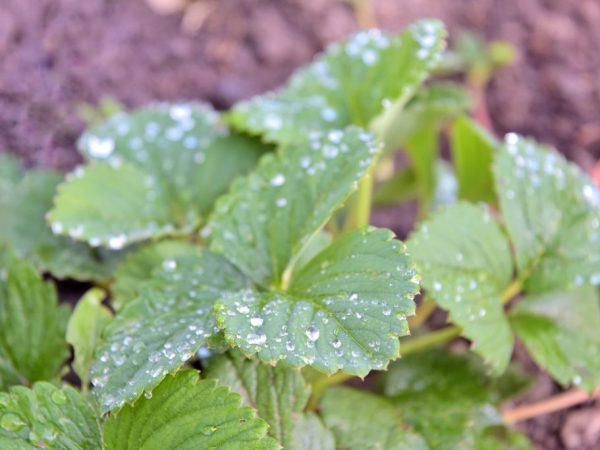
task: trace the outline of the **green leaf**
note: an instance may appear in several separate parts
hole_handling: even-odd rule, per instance
[[[409,247],[428,295],[450,313],[452,321],[463,328],[463,334],[473,341],[473,347],[490,365],[495,372],[502,372],[508,364],[512,353],[513,337],[502,307],[501,295],[512,279],[513,268],[509,244],[499,227],[485,209],[466,203],[460,203],[439,212],[426,222],[410,238]]]
[[[407,356],[393,365],[384,378],[384,392],[408,424],[425,439],[429,449],[477,448],[483,449],[490,443],[495,433],[505,429],[501,426],[501,418],[493,405],[522,390],[525,385],[523,376],[510,372],[499,378],[490,378],[479,360],[472,355],[452,355],[445,351],[436,350]]]
[[[6,153],[0,153],[0,198],[7,193],[10,192],[22,177],[24,175],[24,171],[17,156]]]
[[[429,448],[424,439],[412,430],[410,426],[403,419],[401,411],[392,404],[388,399],[347,387],[336,387],[326,391],[321,403],[321,410],[327,427],[331,429],[335,436],[338,447],[349,450],[377,449],[386,450],[425,450]]]
[[[571,384],[580,385],[584,388],[591,391],[600,385],[600,362],[597,357],[600,352],[600,338],[597,333],[600,328],[600,308],[597,290],[589,285],[572,291],[532,295],[522,300],[511,313],[510,321],[513,328],[533,358],[543,369],[547,371],[560,383],[565,386]]]
[[[0,447],[4,450],[25,450],[43,448],[59,450],[86,449],[97,449],[102,448],[102,441],[100,427],[94,410],[84,399],[80,393],[68,386],[58,388],[46,382],[38,382],[31,389],[20,386],[12,387],[8,393],[0,392]]]
[[[247,354],[257,353],[261,360],[269,362],[283,361],[287,364],[296,367],[311,365],[323,372],[330,373],[340,370],[361,376],[365,375],[372,369],[384,369],[391,358],[397,358],[399,349],[398,336],[408,334],[406,316],[414,314],[413,298],[418,289],[410,259],[405,252],[405,247],[401,242],[392,240],[393,234],[388,230],[370,230],[362,229],[341,236],[319,254],[294,276],[287,292],[261,292],[249,289],[241,293],[231,293],[222,297],[217,310],[217,320],[220,327],[224,328],[226,340]]]
[[[150,243],[129,254],[123,263],[121,263],[115,272],[115,280],[112,290],[113,295],[112,304],[114,308],[118,310],[128,303],[135,299],[140,294],[140,288],[151,276],[154,270],[162,264],[165,260],[188,254],[196,254],[200,252],[200,248],[185,241],[165,240],[163,241]]]
[[[406,168],[398,171],[390,178],[380,184],[376,189],[374,196],[373,201],[376,206],[386,206],[410,200],[416,197],[418,188],[415,171],[411,168]]]
[[[291,141],[309,131],[343,128],[351,124],[365,127],[385,110],[387,114],[401,108],[413,94],[439,59],[445,43],[445,29],[438,20],[424,20],[414,24],[403,34],[397,37],[389,37],[378,30],[358,33],[345,42],[332,45],[327,52],[307,67],[297,72],[283,89],[237,104],[228,117],[233,126],[250,133],[263,135],[268,141],[281,142]]]
[[[511,366],[508,371],[499,377],[490,376],[480,357],[472,353],[460,354],[454,354],[442,349],[433,349],[417,354],[409,355],[393,363],[384,375],[383,391],[386,396],[392,397],[407,391],[412,392],[417,400],[422,393],[438,396],[448,403],[467,399],[475,404],[482,404],[487,403],[498,404],[510,398],[523,391],[530,383],[529,378],[515,366]]]
[[[89,382],[89,375],[95,351],[100,341],[101,333],[112,318],[112,314],[110,310],[101,304],[106,294],[100,289],[95,288],[88,291],[78,302],[70,318],[67,326],[66,337],[67,342],[73,346],[75,355],[72,364],[73,369],[79,377],[82,385],[86,390]]]
[[[470,201],[494,203],[496,199],[492,169],[492,161],[499,144],[487,131],[470,118],[463,116],[456,119],[453,124],[451,136],[451,144],[452,156],[459,187],[459,198]]]
[[[247,287],[246,279],[222,257],[206,251],[199,255],[186,255],[164,261],[162,266],[153,272],[151,280],[142,287],[140,296],[121,310],[105,330],[103,343],[96,354],[98,358],[92,369],[94,392],[104,412],[120,408],[124,402],[132,402],[145,391],[150,392],[169,373],[177,371],[216,331],[212,310],[214,303],[229,291],[239,291]]]
[[[18,180],[4,196],[0,195],[0,210],[4,211],[0,224],[0,240],[12,246],[19,256],[32,261],[39,270],[51,272],[56,278],[70,278],[84,281],[89,280],[103,281],[109,278],[120,255],[110,252],[91,248],[68,237],[55,236],[46,222],[45,215],[51,208],[55,190],[62,178],[61,174],[46,170],[37,170],[26,173]]]
[[[233,179],[248,172],[255,164],[265,147],[258,142],[249,138],[228,133],[219,128],[217,114],[206,106],[199,104],[160,104],[128,114],[122,113],[114,115],[104,124],[86,133],[80,141],[81,150],[92,163],[88,169],[78,169],[71,180],[59,187],[54,207],[49,216],[56,231],[95,244],[117,249],[129,243],[149,238],[190,232],[203,222],[217,197],[224,193]]]
[[[438,157],[439,141],[438,131],[432,127],[425,127],[410,137],[405,145],[405,150],[409,157],[416,177],[417,197],[426,210],[429,205],[435,192],[436,184],[436,174]]]
[[[259,416],[269,424],[269,434],[279,442],[284,449],[297,450],[325,448],[334,448],[333,438],[315,415],[305,416],[303,412],[310,395],[310,388],[298,371],[281,365],[273,367],[251,360],[246,359],[238,352],[230,352],[210,361],[205,377],[217,379],[219,383],[228,387],[242,396],[244,404],[257,410]]]
[[[525,287],[530,293],[565,289],[585,284],[600,285],[600,197],[600,193],[588,176],[553,150],[534,141],[511,134],[507,136],[506,147],[497,153],[494,168],[497,189],[504,219],[515,248],[517,268],[521,278],[526,280]]]
[[[380,135],[385,145],[386,152],[392,152],[403,146],[416,134],[422,132],[424,128],[430,128],[439,131],[444,123],[456,116],[464,113],[471,108],[471,99],[464,87],[456,83],[442,82],[437,82],[421,88],[408,103],[404,109],[400,110],[395,117],[390,118],[390,123]]]
[[[300,139],[295,144],[283,147],[278,155],[268,155],[263,158],[255,172],[246,178],[235,183],[230,193],[219,200],[212,218],[205,233],[210,233],[210,244],[213,251],[223,254],[257,284],[266,287],[280,284],[285,270],[298,256],[305,245],[356,187],[356,183],[370,166],[377,148],[371,135],[353,127],[345,131],[333,130],[326,134],[312,133],[309,139]]]
[[[225,387],[217,387],[213,380],[200,380],[196,371],[187,370],[168,377],[153,391],[152,398],[140,398],[134,406],[127,405],[117,414],[110,417],[104,427],[106,450],[137,450],[202,449],[217,448],[221,450],[247,449],[252,450],[267,450],[280,448],[272,438],[266,437],[267,425],[263,420],[256,418],[255,413],[251,408],[241,407],[241,399],[239,395],[231,392]]]
[[[58,305],[55,288],[52,284],[43,281],[30,263],[19,260],[11,253],[0,247],[0,389],[15,384],[30,384],[36,381],[54,379],[69,354],[65,338],[66,325],[69,313],[68,307]]]

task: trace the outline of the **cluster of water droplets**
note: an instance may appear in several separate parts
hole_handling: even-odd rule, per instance
[[[92,369],[92,383],[104,410],[113,410],[120,407],[126,401],[132,401],[145,389],[146,398],[151,397],[151,389],[159,383],[166,374],[173,372],[200,350],[209,337],[216,333],[217,329],[212,310],[219,288],[207,285],[212,274],[205,274],[200,266],[179,266],[176,259],[166,259],[162,264],[163,271],[158,277],[162,283],[147,292],[144,306],[147,311],[138,316],[130,317],[121,317],[108,334],[105,344],[99,349],[97,362]]]
[[[553,273],[571,276],[571,286],[579,286],[585,283],[600,284],[600,191],[580,169],[567,161],[555,151],[514,133],[509,133],[505,138],[506,152],[496,166],[496,176],[507,206],[516,209],[524,217],[533,216],[532,226],[519,230],[528,240],[531,245],[542,250],[549,245],[556,245],[558,254],[564,255],[564,261],[548,261],[543,269]],[[579,244],[574,245],[570,237],[576,235]]]

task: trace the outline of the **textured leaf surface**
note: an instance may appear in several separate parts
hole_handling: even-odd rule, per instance
[[[114,115],[104,124],[86,133],[80,141],[81,150],[93,164],[89,169],[76,171],[74,179],[60,186],[50,219],[56,230],[97,245],[119,248],[131,242],[153,237],[189,232],[199,225],[211,209],[215,199],[225,191],[233,179],[248,172],[255,164],[265,147],[250,138],[228,134],[218,127],[218,115],[206,106],[199,104],[159,104],[127,114],[121,113]]]
[[[139,295],[141,286],[151,277],[154,270],[162,265],[165,260],[188,254],[199,254],[200,248],[185,241],[166,240],[157,242],[149,243],[128,255],[125,261],[119,266],[115,272],[115,282],[112,288],[113,297],[112,304],[115,309],[120,309],[126,304],[132,301]]]
[[[58,173],[46,170],[34,170],[22,176],[3,196],[0,192],[0,208],[2,212],[2,219],[0,223],[0,241],[11,244],[19,256],[32,261],[39,270],[51,272],[56,278],[71,278],[79,280],[105,280],[109,277],[120,256],[113,252],[95,250],[68,237],[55,236],[46,221],[45,216],[52,206],[54,192],[62,177]]]
[[[411,262],[401,242],[392,240],[393,234],[387,230],[363,229],[343,235],[326,248],[295,275],[287,292],[261,292],[249,290],[224,296],[218,307],[217,318],[219,325],[225,329],[226,339],[247,354],[257,353],[260,359],[269,362],[282,360],[293,366],[311,365],[321,371],[328,373],[340,370],[363,376],[373,369],[383,369],[389,360],[397,357],[399,349],[398,336],[408,334],[406,316],[414,313],[413,297],[419,289]]]
[[[520,276],[526,279],[526,288],[532,292],[536,292],[565,289],[589,283],[595,285],[600,284],[600,192],[583,172],[550,148],[538,144],[534,141],[511,134],[507,137],[506,148],[497,153],[494,168],[502,212],[515,248],[517,266]]]
[[[135,450],[139,449],[156,450],[214,449],[227,450],[246,449],[250,450],[277,449],[278,445],[273,439],[265,436],[268,426],[263,420],[256,418],[255,413],[251,408],[241,406],[241,399],[239,395],[231,392],[225,387],[217,387],[213,380],[200,380],[196,371],[187,370],[166,378],[154,391],[151,398],[141,398],[132,406],[127,406],[116,415],[110,417],[105,425],[105,441],[107,450]]]
[[[66,306],[58,306],[56,292],[53,285],[42,280],[30,263],[19,260],[11,253],[0,247],[0,389],[15,384],[29,384],[41,380],[49,380],[55,377],[68,356],[68,347],[65,340],[65,333],[69,310]]]
[[[336,387],[326,391],[320,406],[325,422],[334,434],[339,448],[351,450],[362,450],[368,448],[386,450],[425,450],[429,448],[423,438],[414,432],[404,420],[399,410],[387,399],[366,392],[344,387]]]
[[[433,450],[441,450],[457,448],[485,448],[483,443],[488,443],[493,430],[505,429],[500,427],[501,419],[493,405],[518,392],[524,387],[524,379],[509,372],[501,378],[487,378],[481,363],[469,356],[451,355],[443,351],[431,351],[408,356],[393,365],[392,369],[385,375],[384,390],[405,421],[426,440],[428,447]]]
[[[508,241],[487,211],[479,207],[465,203],[461,203],[441,211],[426,222],[411,236],[409,247],[429,296],[450,313],[452,321],[463,328],[463,334],[473,341],[474,350],[481,354],[496,372],[502,372],[508,364],[512,351],[513,337],[502,307],[501,294],[511,281],[513,268]]]
[[[206,372],[206,377],[217,379],[219,383],[228,387],[242,396],[244,404],[257,410],[259,416],[269,424],[269,434],[279,442],[284,449],[295,450],[334,448],[332,437],[316,416],[310,415],[305,416],[303,412],[310,394],[310,388],[298,371],[281,365],[273,367],[251,360],[246,359],[238,352],[231,352],[211,361]]]
[[[101,433],[94,409],[84,399],[80,393],[69,387],[58,388],[46,382],[38,382],[31,389],[20,386],[15,386],[8,392],[0,392],[0,447],[4,450],[25,450],[41,448],[48,448],[58,450],[87,449],[102,449]]]
[[[499,144],[489,133],[470,118],[464,116],[455,120],[452,127],[451,142],[452,156],[458,183],[459,198],[475,202],[494,202],[496,197],[492,172],[492,163],[495,152]]]
[[[533,295],[522,300],[512,312],[510,320],[515,331],[533,358],[543,369],[548,371],[556,380],[565,386],[571,384],[579,385],[591,391],[600,384],[600,362],[598,358],[600,351],[600,337],[597,332],[600,328],[600,308],[598,294],[594,287],[587,286],[573,291]]]
[[[280,155],[266,155],[261,161],[257,170],[248,177],[236,183],[229,194],[221,198],[217,204],[215,213],[205,232],[210,232],[211,250],[224,255],[256,283],[264,287],[279,284],[285,270],[313,235],[321,228],[334,212],[356,187],[357,183],[371,163],[377,148],[371,135],[353,127],[345,131],[333,130],[326,134],[312,133],[310,139],[301,139],[294,144],[282,148]]]
[[[104,412],[120,408],[124,402],[132,402],[145,391],[151,391],[166,375],[179,369],[216,331],[212,310],[214,303],[230,290],[237,291],[247,287],[246,279],[232,266],[220,256],[205,252],[195,256],[188,255],[173,259],[165,260],[163,266],[155,271],[151,280],[144,286],[139,297],[123,308],[105,330],[103,343],[96,355],[98,359],[92,368],[94,391]]]
[[[367,127],[371,121],[386,109],[393,112],[402,106],[413,94],[439,59],[444,46],[445,30],[440,22],[433,20],[424,20],[413,24],[402,36],[390,38],[378,30],[358,33],[344,43],[331,45],[327,52],[307,67],[297,72],[283,89],[241,103],[234,107],[230,120],[235,127],[257,134],[263,135],[270,141],[285,142],[302,135],[307,131],[346,127],[351,124]]]
[[[94,356],[95,350],[99,344],[102,332],[112,318],[112,314],[110,310],[101,304],[106,294],[101,290],[95,288],[88,291],[79,301],[69,319],[66,335],[67,342],[73,346],[74,352],[74,359],[72,363],[73,370],[77,373],[81,381],[82,386],[87,386],[89,382],[89,375]]]

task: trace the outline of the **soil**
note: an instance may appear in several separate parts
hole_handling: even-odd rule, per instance
[[[19,153],[29,165],[69,169],[80,161],[73,144],[85,125],[77,112],[82,103],[97,104],[102,98],[111,97],[133,108],[155,100],[202,99],[224,109],[236,101],[281,85],[294,69],[307,62],[326,45],[358,28],[349,4],[338,0],[186,0],[202,2],[200,27],[193,33],[182,32],[182,14],[158,15],[142,0],[1,0],[0,19],[0,149]],[[507,39],[515,45],[521,57],[513,67],[498,72],[486,95],[494,126],[498,133],[514,131],[532,135],[555,146],[589,171],[600,158],[600,10],[599,0],[444,0],[374,0],[378,22],[384,28],[395,32],[418,17],[435,16],[445,20],[452,33],[464,28],[474,29],[488,39]],[[589,405],[543,417],[522,424],[540,450],[600,448],[598,407]],[[376,212],[375,221],[395,229],[405,229],[406,217],[415,216],[410,206],[404,215],[396,210]],[[537,401],[559,390],[550,380],[538,375],[539,387],[527,394],[526,401]]]

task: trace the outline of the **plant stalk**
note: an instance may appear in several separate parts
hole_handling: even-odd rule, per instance
[[[527,420],[542,415],[547,414],[571,407],[595,398],[600,397],[600,389],[591,394],[581,389],[572,389],[544,400],[531,404],[514,408],[506,411],[502,414],[503,420],[508,425],[514,424],[515,422]]]

